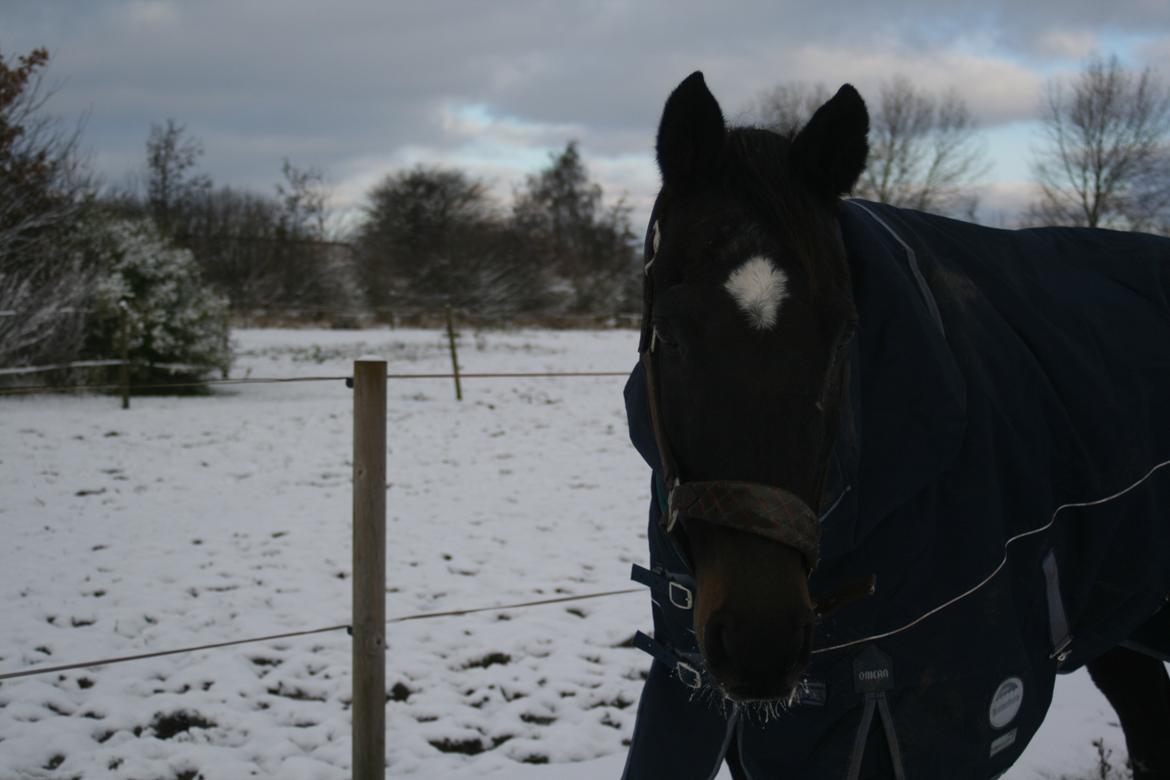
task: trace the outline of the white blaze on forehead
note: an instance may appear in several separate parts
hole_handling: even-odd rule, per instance
[[[762,256],[756,256],[749,259],[730,274],[724,286],[747,316],[752,327],[761,330],[767,330],[775,325],[782,301],[787,297],[787,277],[784,271],[775,267],[770,259]]]

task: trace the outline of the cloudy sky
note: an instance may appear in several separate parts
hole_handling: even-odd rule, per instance
[[[1045,79],[1074,73],[1091,53],[1116,54],[1129,66],[1151,65],[1170,78],[1170,0],[1032,0],[1014,3],[959,0],[710,2],[610,0],[596,2],[339,0],[210,0],[131,2],[120,0],[0,0],[0,51],[6,58],[45,45],[53,55],[48,80],[59,85],[50,109],[71,121],[87,113],[85,143],[99,172],[114,183],[141,167],[149,125],[174,117],[204,144],[203,168],[216,182],[272,191],[283,158],[324,169],[340,207],[356,209],[370,186],[386,173],[421,162],[459,166],[487,179],[502,196],[571,138],[579,139],[592,172],[612,196],[623,194],[641,210],[658,186],[651,150],[657,120],[668,91],[692,70],[701,69],[730,119],[743,114],[760,91],[785,79],[854,84],[867,96],[897,73],[928,89],[958,88],[979,120],[993,166],[985,182],[986,219],[1015,210],[1026,198],[1028,163]]]

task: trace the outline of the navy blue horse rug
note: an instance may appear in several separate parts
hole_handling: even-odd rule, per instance
[[[633,780],[714,777],[733,740],[746,774],[753,778],[909,777],[987,780],[1003,772],[1021,753],[1049,708],[1055,674],[1074,670],[1121,642],[1170,660],[1170,474],[1170,238],[1069,227],[1002,231],[856,199],[841,203],[839,221],[851,269],[860,329],[852,346],[847,411],[834,451],[823,505],[821,559],[810,586],[825,593],[871,572],[877,575],[877,593],[821,620],[801,701],[765,721],[700,692],[703,674],[693,629],[690,573],[659,527],[663,488],[656,478],[649,522],[650,567],[634,573],[653,590],[654,637],[638,641],[655,656],[641,701],[625,774]],[[658,468],[641,367],[626,386],[631,438],[649,465]]]

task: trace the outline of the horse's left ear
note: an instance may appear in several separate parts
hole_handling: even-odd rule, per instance
[[[868,113],[863,99],[853,86],[845,84],[838,91],[835,96],[821,106],[793,140],[790,152],[791,168],[803,179],[806,186],[818,195],[832,199],[850,192],[864,169],[868,152],[867,136],[869,127]]]

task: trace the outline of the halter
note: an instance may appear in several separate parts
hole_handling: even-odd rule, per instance
[[[658,218],[659,204],[656,202],[651,215],[651,230],[647,236],[645,248],[643,311],[639,352],[645,376],[652,427],[661,462],[661,471],[667,490],[667,511],[660,517],[660,524],[668,539],[678,529],[680,517],[688,517],[765,537],[792,547],[802,556],[807,575],[812,573],[818,563],[821,528],[817,513],[803,500],[792,492],[778,486],[742,481],[683,481],[669,443],[661,415],[659,385],[654,357],[657,335],[653,322],[653,286],[650,270],[657,256],[659,239]],[[848,322],[837,340],[818,407],[823,408],[830,396],[842,391],[845,362],[842,358],[853,331],[853,324]],[[818,494],[827,476],[828,459],[817,483]],[[835,438],[835,430],[830,430],[828,442]]]

